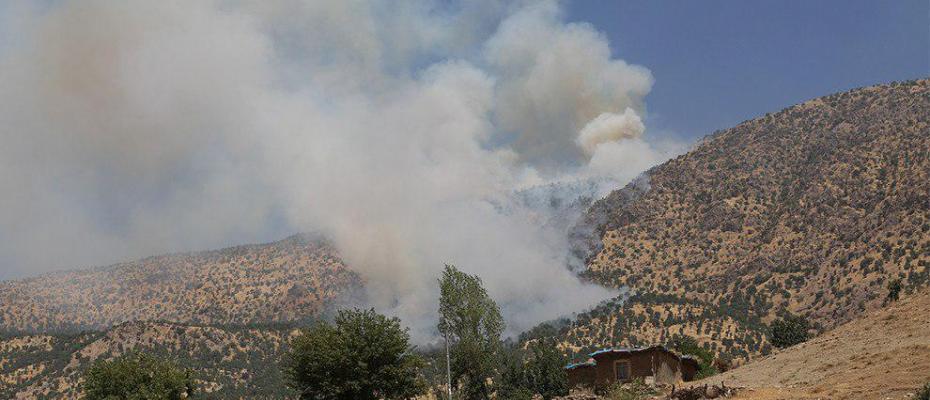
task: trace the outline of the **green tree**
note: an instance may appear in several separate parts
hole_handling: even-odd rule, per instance
[[[450,344],[451,370],[451,377],[454,387],[459,387],[463,398],[467,400],[480,400],[490,398],[492,390],[488,381],[495,376],[501,344],[500,337],[505,326],[497,305],[489,296],[483,286],[480,278],[463,273],[451,265],[446,265],[440,282],[439,331]]]
[[[110,361],[98,361],[91,366],[84,376],[84,381],[82,385],[85,400],[174,400],[188,398],[193,393],[194,383],[190,370],[183,369],[172,362],[141,353],[131,353]]]
[[[321,322],[303,332],[292,344],[292,348],[285,361],[284,371],[290,386],[299,392],[299,399],[332,400],[410,399],[425,392],[425,385],[418,370],[424,365],[422,359],[414,353],[414,349],[409,343],[409,334],[401,327],[399,319],[385,317],[374,310],[340,310],[333,324]]]
[[[521,349],[514,345],[509,345],[504,355],[503,368],[497,386],[496,396],[498,399],[519,400],[531,400],[533,396],[533,392],[528,387],[527,376]]]
[[[886,298],[886,302],[890,303],[891,302],[895,302],[899,300],[900,294],[902,288],[901,279],[894,279],[888,283],[888,293]]]
[[[713,364],[714,358],[714,354],[698,344],[697,340],[690,336],[684,335],[676,335],[671,342],[671,347],[677,352],[682,355],[687,355],[694,356],[698,361],[699,369],[696,376],[698,379],[711,376],[719,373]]]
[[[534,342],[529,346],[530,356],[526,364],[526,379],[528,387],[532,392],[540,394],[544,399],[548,400],[558,396],[568,395],[568,386],[567,375],[564,369],[568,359],[558,350],[553,339],[541,339]]]
[[[809,322],[803,317],[789,314],[783,318],[773,321],[770,330],[770,341],[775,347],[782,348],[788,347],[800,343],[805,342],[808,338]]]

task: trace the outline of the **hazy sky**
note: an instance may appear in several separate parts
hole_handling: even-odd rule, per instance
[[[669,1],[586,0],[570,2],[567,8],[569,20],[589,22],[608,36],[614,55],[649,68],[656,81],[646,100],[649,112],[647,127],[667,130],[693,139],[740,122],[811,98],[858,87],[897,80],[907,80],[930,75],[930,0],[881,1],[859,0],[822,1],[743,1],[739,0]]]

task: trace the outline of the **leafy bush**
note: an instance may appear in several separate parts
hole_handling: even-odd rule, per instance
[[[712,352],[700,346],[696,340],[692,337],[684,335],[679,335],[672,339],[671,347],[677,352],[682,355],[690,355],[696,357],[698,360],[699,369],[695,377],[696,379],[700,379],[718,374],[717,370],[714,366],[714,356]]]
[[[187,398],[193,393],[194,383],[190,371],[179,367],[175,363],[140,353],[131,353],[111,361],[98,361],[85,373],[83,387],[86,400],[175,400]]]
[[[504,399],[531,399],[534,393],[527,388],[526,370],[521,349],[512,343],[506,347],[503,357],[503,367],[498,381],[496,390],[497,398]]]
[[[565,372],[564,366],[568,361],[558,348],[554,339],[549,337],[530,342],[527,355],[524,359],[519,348],[513,348],[505,352],[504,367],[501,372],[500,383],[497,390],[497,399],[513,399],[532,398],[534,394],[539,394],[546,400],[568,394],[568,376]]]
[[[770,340],[773,345],[779,348],[789,347],[808,340],[808,331],[810,327],[807,319],[801,316],[788,315],[783,318],[774,321],[770,328]]]
[[[638,378],[627,384],[616,383],[608,388],[605,394],[606,397],[611,400],[641,400],[649,398],[657,394],[655,388],[645,384],[641,378]]]
[[[407,332],[401,328],[399,319],[386,317],[371,310],[341,310],[336,317],[334,325],[327,323],[320,323],[305,331],[294,340],[291,351],[286,360],[284,370],[290,386],[296,390],[300,399],[333,400],[407,399],[423,393],[425,386],[418,371],[423,365],[422,359],[415,354]]]
[[[533,392],[527,388],[521,387],[517,387],[502,391],[499,391],[497,394],[499,399],[516,400],[532,400],[534,396]]]
[[[900,279],[894,279],[888,283],[888,293],[886,298],[886,302],[890,303],[899,300],[901,289],[902,291],[902,284]]]
[[[539,394],[546,400],[559,396],[568,395],[568,386],[567,375],[564,369],[568,359],[557,349],[555,340],[539,340],[530,345],[531,356],[525,366],[527,387],[530,392]]]
[[[930,383],[928,383],[922,387],[916,394],[915,396],[915,400],[930,400]]]

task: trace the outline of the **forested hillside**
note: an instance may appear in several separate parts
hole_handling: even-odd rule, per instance
[[[293,394],[286,389],[279,364],[291,338],[298,331],[287,326],[215,327],[158,322],[132,322],[118,325],[104,332],[89,332],[71,335],[32,335],[0,339],[0,399],[77,399],[80,395],[80,383],[84,373],[98,360],[107,360],[134,351],[174,360],[192,370],[198,386],[197,390],[208,398],[277,399]]]
[[[76,332],[83,329],[100,329],[128,321],[150,321],[159,320],[185,323],[219,325],[226,324],[240,325],[275,322],[296,322],[311,319],[338,302],[359,294],[362,279],[343,263],[333,248],[323,240],[307,235],[296,235],[281,241],[260,245],[246,245],[211,251],[150,257],[137,261],[97,268],[49,274],[25,280],[0,282],[0,333],[33,332]]]

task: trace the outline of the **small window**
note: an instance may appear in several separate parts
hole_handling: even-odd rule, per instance
[[[615,363],[615,369],[616,377],[617,381],[626,381],[630,380],[630,364],[628,360],[622,360]]]

